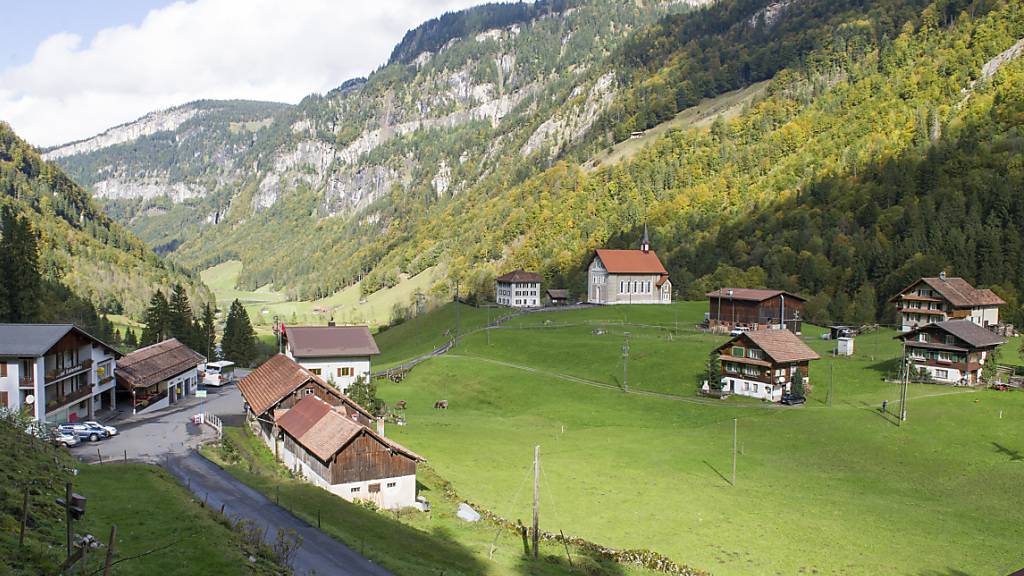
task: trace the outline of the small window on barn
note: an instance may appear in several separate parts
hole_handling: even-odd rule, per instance
[[[371,493],[379,493],[380,491],[380,485],[379,483],[375,483],[373,484],[369,484],[368,487],[368,492]]]
[[[387,488],[394,488],[397,486],[397,482],[388,482],[386,485]]]
[[[308,388],[304,390],[306,396],[310,396],[313,394],[314,390],[312,388]]]
[[[737,346],[732,348],[731,356],[735,357],[740,358],[744,357],[745,351],[746,350],[742,347]]]
[[[360,487],[354,487],[350,489],[350,493],[356,493],[360,492]]]

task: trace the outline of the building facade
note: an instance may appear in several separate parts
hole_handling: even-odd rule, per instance
[[[672,285],[667,271],[654,251],[650,249],[646,228],[639,250],[621,250],[597,249],[588,269],[588,287],[587,302],[595,304],[670,304],[672,300]]]
[[[199,383],[198,366],[206,361],[204,357],[176,339],[172,338],[137,350],[120,358],[117,363],[117,385],[129,395],[133,414],[138,414],[156,411],[174,404],[188,396],[195,395]]]
[[[55,423],[93,419],[99,410],[112,409],[115,405],[115,363],[119,353],[113,348],[71,324],[0,324],[0,406],[30,414],[34,420]]]
[[[366,326],[338,326],[331,324],[327,326],[283,328],[286,344],[285,351],[286,355],[326,382],[331,384],[343,391],[360,378],[369,378],[371,374],[371,358],[380,353],[372,334]]]
[[[495,298],[497,304],[511,307],[524,308],[542,307],[541,292],[542,276],[534,272],[527,272],[520,269],[496,278],[496,287]]]
[[[944,272],[937,277],[921,278],[890,299],[896,307],[901,326],[901,331],[906,332],[928,324],[961,319],[970,321],[982,327],[996,327],[999,323],[999,307],[1006,302],[989,289],[977,289],[962,278],[956,277],[947,277]]]
[[[918,327],[896,337],[904,342],[906,359],[914,371],[920,374],[925,372],[933,381],[957,385],[975,385],[981,382],[984,365],[991,360],[992,351],[1002,344],[1007,343],[1005,339],[967,319],[960,319],[941,322]]]
[[[780,290],[740,288],[723,288],[707,293],[709,309],[705,316],[705,325],[712,330],[727,332],[735,328],[748,330],[775,329],[785,328],[796,334],[801,334],[803,308],[806,298]]]
[[[791,391],[794,378],[798,371],[805,382],[809,382],[809,362],[821,358],[791,331],[778,329],[771,330],[763,329],[744,333],[733,338],[715,350],[719,357],[721,376],[720,384],[723,392],[751,397],[773,402],[781,401],[783,393]]]

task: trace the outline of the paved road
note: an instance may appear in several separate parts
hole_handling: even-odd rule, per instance
[[[302,537],[302,542],[293,559],[292,566],[297,576],[391,576],[390,572],[366,559],[353,550],[294,516],[261,494],[238,481],[217,466],[196,453],[169,455],[162,464],[199,497],[206,500],[211,509],[218,509],[223,503],[226,515],[249,519],[267,528],[267,540],[272,543],[278,529],[293,529]]]

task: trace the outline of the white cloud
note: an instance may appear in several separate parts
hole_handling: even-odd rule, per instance
[[[478,0],[198,0],[189,3],[179,2],[151,11],[139,26],[120,26],[101,30],[90,41],[70,33],[56,33],[39,44],[30,63],[0,71],[0,119],[8,121],[21,136],[36,145],[52,145],[87,137],[152,111],[199,99],[238,98],[296,102],[309,93],[327,91],[350,77],[365,75],[383,63],[406,30],[447,11],[478,4]]]

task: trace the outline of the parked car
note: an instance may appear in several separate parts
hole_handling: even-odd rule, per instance
[[[804,404],[806,400],[804,396],[794,393],[784,393],[781,399],[781,403],[785,405],[797,405]]]
[[[117,428],[113,426],[105,425],[95,421],[85,421],[84,424],[90,426],[101,428],[107,431],[108,436],[117,436],[118,432]]]
[[[100,427],[90,426],[85,423],[69,423],[58,426],[59,431],[75,435],[80,440],[87,439],[92,442],[107,438],[109,435],[107,431]]]
[[[734,327],[730,332],[730,336],[737,336],[742,334],[749,331],[748,330],[748,329],[744,327]]]
[[[78,445],[80,441],[77,435],[65,431],[55,430],[52,439],[55,445],[59,446],[70,447]]]

